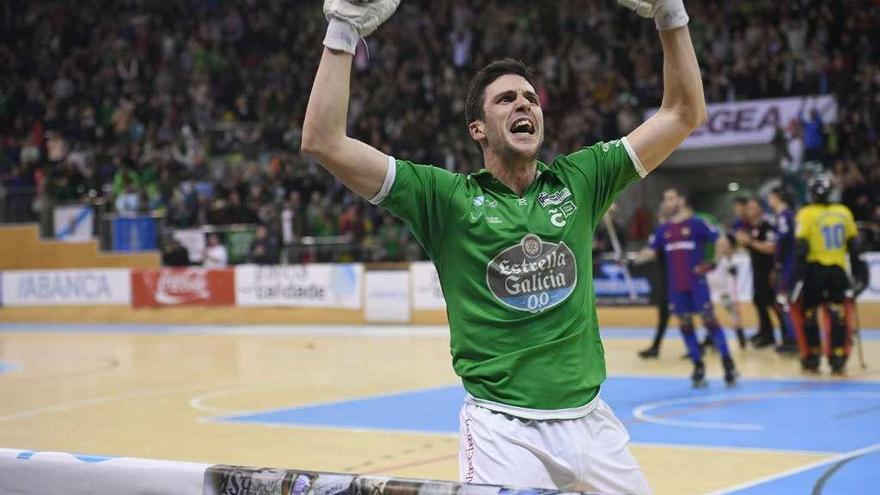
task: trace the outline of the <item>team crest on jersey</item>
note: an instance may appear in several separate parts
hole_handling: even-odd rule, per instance
[[[682,230],[682,235],[685,236],[689,236],[691,231],[689,227],[684,227]]]
[[[493,295],[503,304],[514,309],[536,313],[560,304],[572,294],[577,282],[577,267],[573,252],[564,242],[554,243],[545,241],[535,234],[528,234],[518,243],[503,250],[488,264],[486,276],[488,286]]]

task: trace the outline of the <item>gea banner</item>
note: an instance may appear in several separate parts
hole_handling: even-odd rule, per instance
[[[308,265],[274,266],[240,265],[235,268],[235,292],[237,304],[243,306],[315,307],[349,309],[360,309],[363,280],[363,264],[310,264]]]
[[[213,269],[191,268],[177,269],[167,268],[165,269],[136,269],[131,271],[132,303],[133,307],[149,307],[183,305],[235,305],[234,280],[235,272],[231,269]]]
[[[65,306],[88,305],[130,305],[131,295],[128,269],[71,269],[69,270],[35,271],[3,271],[2,276],[2,305],[10,307],[19,306]]]
[[[38,452],[7,449],[0,449],[0,492],[7,494],[124,495],[172,494],[189,495],[202,495],[206,469],[211,465],[131,458],[113,458],[55,452]]]
[[[93,239],[94,224],[94,212],[92,206],[88,205],[73,205],[69,206],[58,206],[53,208],[53,221],[55,238],[62,241],[69,242],[79,242],[88,241]]]
[[[735,102],[710,104],[707,109],[708,117],[707,122],[690,135],[679,148],[684,149],[694,149],[736,145],[766,144],[772,141],[777,129],[786,127],[793,121],[798,121],[802,112],[805,119],[810,120],[812,111],[817,110],[825,124],[835,122],[837,118],[837,103],[832,95],[754,100]],[[645,111],[646,118],[656,113],[657,109]]]
[[[440,284],[440,280],[434,265],[430,262],[415,262],[410,265],[410,272],[413,310],[446,310],[446,305]]]

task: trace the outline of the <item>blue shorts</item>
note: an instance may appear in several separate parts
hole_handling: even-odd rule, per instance
[[[682,291],[670,290],[668,296],[668,301],[670,312],[676,315],[691,314],[702,314],[713,309],[708,285],[704,282],[694,284],[690,291]]]

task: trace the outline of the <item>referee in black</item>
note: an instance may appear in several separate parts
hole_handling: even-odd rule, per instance
[[[775,345],[774,328],[770,316],[770,308],[777,309],[774,304],[775,292],[771,284],[771,276],[774,266],[775,246],[776,238],[773,226],[764,216],[760,203],[757,198],[749,198],[746,204],[745,213],[747,224],[745,228],[736,232],[737,243],[748,250],[751,259],[753,288],[753,300],[759,320],[759,329],[750,339],[755,348],[762,348]],[[781,315],[777,313],[777,318],[782,329],[782,323]]]

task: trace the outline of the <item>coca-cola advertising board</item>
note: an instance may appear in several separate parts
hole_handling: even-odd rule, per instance
[[[145,269],[133,270],[131,275],[132,289],[132,306],[137,307],[147,307],[189,305],[235,305],[234,269],[215,269],[187,268],[179,269],[167,268],[158,270],[154,269]]]

